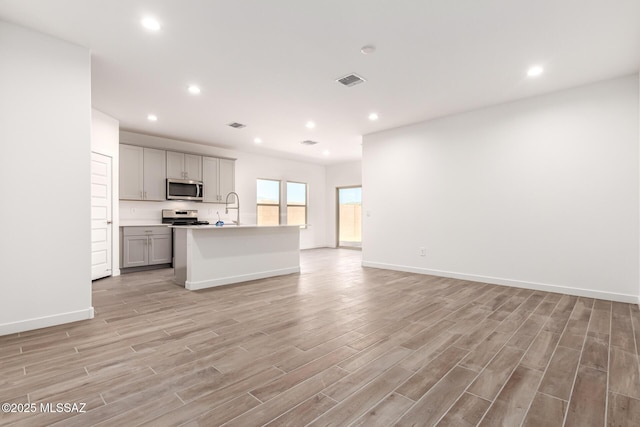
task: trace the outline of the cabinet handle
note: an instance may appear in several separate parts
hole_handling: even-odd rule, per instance
[[[144,191],[144,199],[147,199],[147,193],[148,192]]]
[[[107,220],[106,223],[108,224],[112,224],[112,221],[111,220]]]
[[[140,198],[143,199],[144,198],[143,193],[144,192],[140,191]]]

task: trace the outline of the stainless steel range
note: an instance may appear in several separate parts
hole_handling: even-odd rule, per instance
[[[199,221],[197,217],[199,211],[195,210],[176,210],[162,209],[162,224],[183,225],[207,225],[210,223],[207,221]]]

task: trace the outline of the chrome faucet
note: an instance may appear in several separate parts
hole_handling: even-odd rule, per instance
[[[231,192],[227,194],[225,201],[225,214],[228,214],[229,209],[235,209],[237,212],[237,219],[238,220],[234,221],[236,225],[239,225],[239,209],[240,205],[239,198],[238,194],[235,192]],[[234,207],[229,207],[229,197],[234,194],[237,205]]]

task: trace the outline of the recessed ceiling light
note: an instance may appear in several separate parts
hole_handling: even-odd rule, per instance
[[[532,77],[537,77],[541,75],[544,71],[543,67],[539,66],[534,66],[530,68],[529,68],[527,72],[527,76]]]
[[[191,85],[188,87],[188,91],[192,94],[196,95],[201,93],[201,89],[197,86],[195,85]]]
[[[144,17],[146,18],[142,19],[141,24],[147,29],[151,31],[158,31],[161,27],[159,22],[153,18],[149,17]]]
[[[377,113],[371,113],[368,117],[370,121],[374,121],[378,120],[379,117]]]
[[[374,53],[376,49],[375,46],[370,45],[366,45],[361,48],[361,53],[366,55],[369,54]]]
[[[330,155],[330,152],[328,150],[324,150],[322,154],[326,156]]]
[[[315,123],[312,121],[308,121],[305,126],[310,129],[316,128],[314,127],[316,126]]]
[[[262,142],[261,138],[255,138],[254,141],[257,144],[261,144]]]
[[[149,114],[147,117],[148,120],[152,122],[156,122],[158,120],[157,116],[153,114]]]

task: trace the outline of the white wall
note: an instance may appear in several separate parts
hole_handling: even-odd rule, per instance
[[[528,99],[365,136],[363,146],[363,265],[373,266],[624,301],[638,302],[640,258],[639,243],[639,177],[638,76],[635,75]],[[426,257],[420,257],[418,247],[426,247]]]
[[[337,247],[337,209],[336,205],[337,191],[337,187],[360,186],[362,183],[362,161],[351,162],[334,165],[330,165],[326,167],[326,183],[327,191],[326,195],[327,213],[327,231],[326,240],[329,247]]]
[[[295,161],[218,148],[205,145],[124,131],[120,131],[120,143],[213,156],[218,156],[236,159],[236,191],[241,199],[240,222],[246,224],[256,224],[256,179],[261,178],[308,183],[308,228],[301,230],[301,248],[305,249],[326,246],[325,168],[321,165]],[[161,209],[198,209],[199,218],[215,222],[217,218],[216,212],[220,212],[220,216],[224,221],[235,217],[235,212],[231,211],[229,215],[224,215],[224,204],[172,201],[154,202],[120,201],[120,219],[122,225],[141,223],[156,223],[161,220]]]
[[[0,283],[0,335],[94,317],[91,302],[90,239],[90,169],[91,111],[90,54],[88,50],[27,29],[0,21],[0,127],[0,190],[3,200],[0,218],[3,228],[0,244],[2,279]]]
[[[119,225],[119,125],[119,121],[97,110],[92,109],[91,114],[92,121],[91,134],[91,147],[92,151],[112,158],[112,264],[111,268],[113,277],[120,275],[119,264],[119,250],[120,246],[118,229]]]

